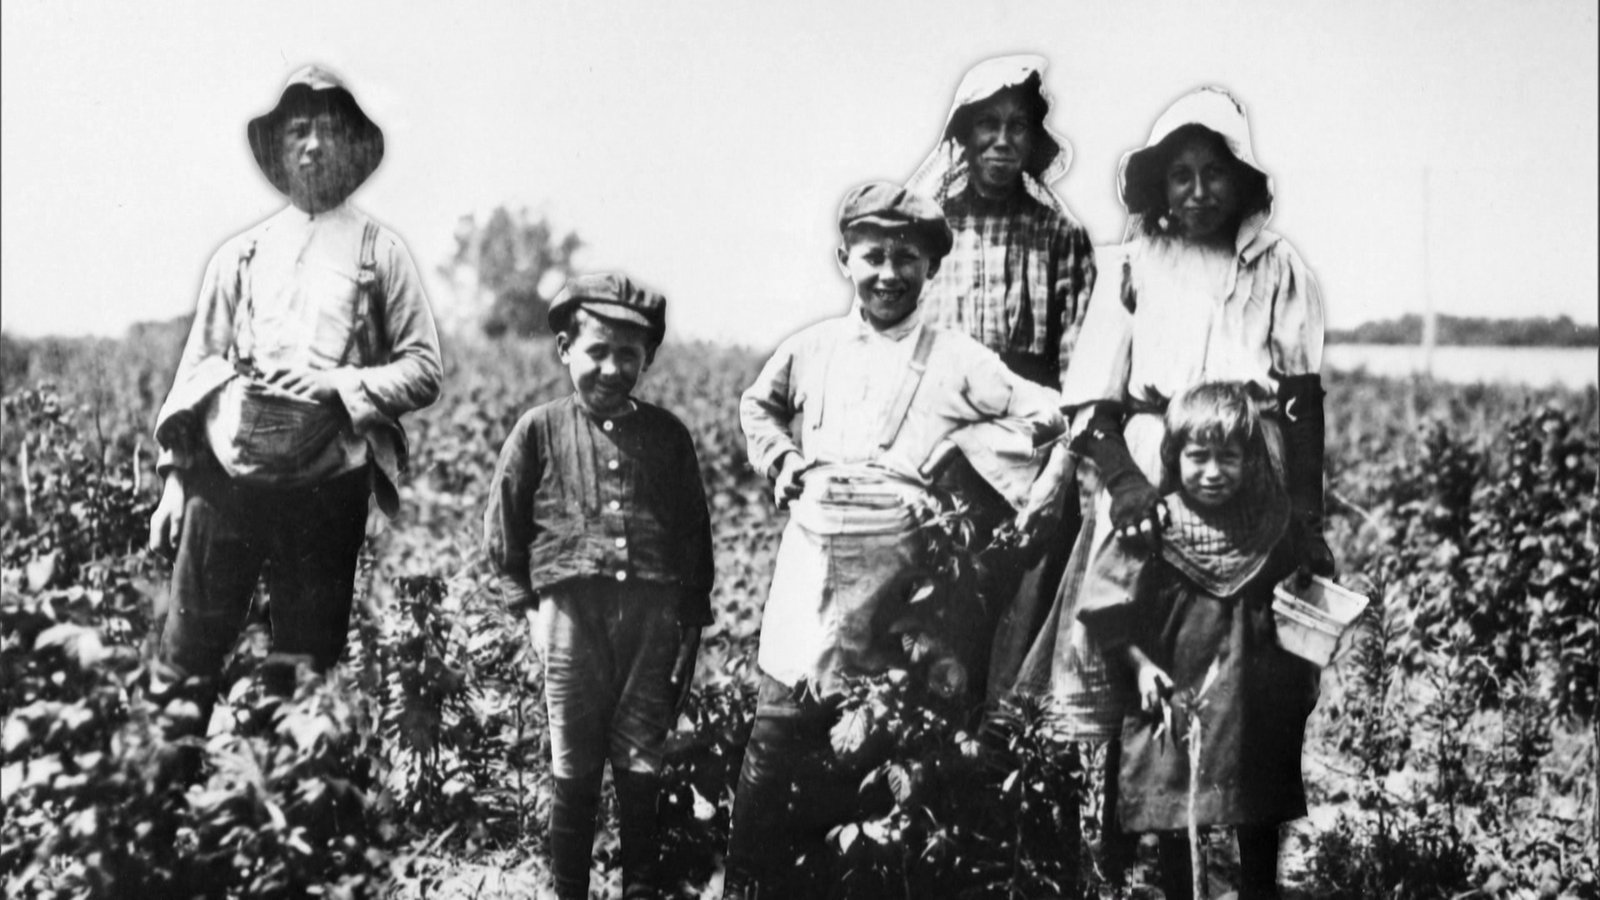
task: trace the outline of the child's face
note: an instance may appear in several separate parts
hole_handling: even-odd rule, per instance
[[[649,353],[648,339],[643,329],[623,324],[613,324],[579,309],[574,313],[580,326],[574,339],[563,333],[556,336],[560,361],[567,367],[576,392],[582,405],[591,412],[603,416],[616,414],[627,410],[630,394],[647,364]]]
[[[985,196],[1005,197],[1020,184],[1024,165],[1033,152],[1034,130],[1030,114],[1026,106],[1014,92],[1006,91],[986,100],[973,110],[971,130],[962,142],[977,186]]]
[[[1187,498],[1198,506],[1213,508],[1226,504],[1237,495],[1242,485],[1244,470],[1244,451],[1237,440],[1222,443],[1207,441],[1188,441],[1179,454],[1180,483]]]
[[[880,330],[899,324],[917,308],[924,285],[937,271],[938,265],[915,235],[907,231],[894,231],[868,226],[852,229],[845,239],[846,243],[839,250],[839,260],[855,287],[856,294],[870,324]]]
[[[291,113],[284,121],[281,135],[280,162],[287,178],[291,201],[306,212],[322,212],[339,204],[350,192],[355,150],[352,128],[347,118],[338,111],[306,109]]]
[[[1183,144],[1168,166],[1165,183],[1168,208],[1182,237],[1191,242],[1203,243],[1233,238],[1229,230],[1234,225],[1241,203],[1241,188],[1236,162],[1218,146],[1217,140],[1196,134]]]

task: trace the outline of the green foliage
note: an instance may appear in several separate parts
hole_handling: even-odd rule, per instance
[[[1348,485],[1374,507],[1365,517],[1377,537],[1363,562],[1382,603],[1351,653],[1354,681],[1328,707],[1329,733],[1338,751],[1356,763],[1355,808],[1316,841],[1310,867],[1313,880],[1334,889],[1333,896],[1437,897],[1440,889],[1477,887],[1490,897],[1525,889],[1543,896],[1594,894],[1598,822],[1583,813],[1582,798],[1600,795],[1594,752],[1595,696],[1597,612],[1596,465],[1600,434],[1567,409],[1545,404],[1514,411],[1496,431],[1462,431],[1451,413],[1424,422],[1414,448],[1378,468],[1373,483]],[[1556,763],[1556,747],[1575,744],[1587,748]],[[1344,477],[1372,476],[1356,468]]]
[[[4,404],[4,597],[0,601],[1,790],[0,875],[14,896],[527,896],[539,880],[549,761],[541,677],[521,624],[502,610],[478,545],[483,498],[500,444],[521,413],[570,389],[548,341],[450,341],[445,399],[406,421],[415,452],[401,517],[373,541],[361,572],[349,654],[340,671],[320,680],[305,674],[287,699],[261,688],[249,647],[237,657],[219,732],[203,743],[174,737],[194,724],[195,706],[154,674],[148,652],[159,627],[162,562],[138,550],[155,490],[146,433],[172,364],[168,342],[26,349],[28,377],[54,371],[71,390],[12,389]],[[1381,606],[1346,659],[1331,671],[1307,746],[1316,797],[1337,808],[1292,877],[1313,896],[1596,896],[1594,744],[1596,396],[1350,377],[1330,380],[1330,533],[1347,575]],[[821,896],[1013,897],[1106,892],[1093,820],[1100,770],[1056,736],[1046,709],[1018,703],[979,721],[911,676],[889,675],[855,684],[841,709],[843,760],[831,749],[812,763],[836,774],[846,822],[796,870]],[[642,382],[642,397],[672,409],[694,433],[714,525],[718,581],[694,690],[669,747],[661,807],[678,894],[696,897],[716,874],[753,703],[753,650],[783,519],[773,512],[767,482],[747,466],[735,407],[762,359],[742,349],[669,343]],[[596,874],[609,878],[615,841],[600,840]],[[204,765],[192,789],[181,776],[196,751]]]
[[[128,464],[119,465],[119,443],[106,434],[98,406],[71,407],[48,383],[7,396],[3,400],[8,452],[16,454],[15,478],[7,478],[5,519],[0,525],[1,558],[10,582],[37,590],[78,580],[80,568],[95,559],[112,554],[126,554],[144,542],[152,499],[141,495],[137,456]],[[94,427],[94,440],[78,439],[84,418]]]

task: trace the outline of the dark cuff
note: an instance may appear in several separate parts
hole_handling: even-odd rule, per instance
[[[509,575],[503,575],[498,578],[502,601],[508,611],[519,614],[525,610],[537,609],[540,601],[539,596],[528,584],[520,581]]]
[[[1125,416],[1125,409],[1121,403],[1110,401],[1105,401],[1092,404],[1089,418],[1081,432],[1073,438],[1069,447],[1074,452],[1080,455],[1093,456],[1095,448],[1100,442],[1113,437],[1120,440]]]

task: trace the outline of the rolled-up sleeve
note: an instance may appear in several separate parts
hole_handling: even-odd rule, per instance
[[[1064,423],[1057,393],[1011,373],[997,356],[986,351],[975,354],[968,364],[964,392],[975,413],[974,420],[992,420],[1018,433],[1029,435],[1033,446],[1041,445],[1057,438],[1064,432]]]
[[[172,386],[156,419],[155,438],[160,449],[157,462],[158,472],[191,468],[204,452],[200,430],[200,419],[206,400],[232,373],[225,357],[233,342],[234,316],[238,300],[238,282],[242,245],[237,237],[223,245],[211,258],[202,281],[193,321]]]
[[[740,423],[746,439],[749,459],[755,470],[771,475],[774,467],[786,452],[800,453],[800,449],[790,433],[790,425],[795,414],[793,394],[796,356],[793,339],[782,343],[760,372],[755,381],[740,397]]]
[[[1025,508],[1029,489],[1044,459],[1040,448],[1062,435],[1066,431],[1057,393],[1011,373],[995,355],[981,348],[964,366],[966,374],[963,395],[972,408],[971,423],[956,430],[949,435],[971,465],[996,491],[1016,508]]]
[[[484,516],[484,550],[498,577],[503,599],[509,608],[516,609],[537,604],[537,597],[531,586],[529,550],[536,536],[533,509],[534,493],[543,476],[544,464],[532,440],[532,414],[520,419],[502,448],[491,483],[488,504]]]

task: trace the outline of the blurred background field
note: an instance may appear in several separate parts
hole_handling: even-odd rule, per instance
[[[186,712],[151,701],[149,649],[167,562],[142,550],[146,520],[157,494],[149,429],[183,342],[183,322],[137,328],[125,338],[3,341],[3,602],[0,608],[1,786],[6,807],[0,866],[11,897],[241,896],[526,897],[541,889],[546,760],[540,680],[519,625],[499,609],[477,547],[484,493],[499,445],[522,410],[568,390],[548,337],[463,331],[447,336],[445,398],[408,423],[415,458],[400,517],[372,540],[347,664],[327,683],[306,677],[290,702],[264,695],[249,675],[264,646],[259,631],[243,642],[232,669],[239,678],[207,744],[211,774],[187,794],[165,774],[165,727]],[[1374,596],[1374,610],[1326,679],[1304,755],[1313,815],[1285,830],[1284,884],[1298,897],[1596,897],[1596,660],[1600,653],[1596,472],[1600,402],[1594,384],[1540,386],[1387,376],[1336,370],[1328,378],[1331,536],[1345,582]],[[1098,789],[1097,763],[1052,745],[1047,714],[1017,707],[992,728],[890,683],[868,685],[852,700],[880,763],[860,790],[861,814],[800,872],[825,896],[1154,896],[1147,888],[1112,890],[1102,877],[1092,801],[1079,817],[1060,797]],[[735,405],[763,359],[754,350],[706,343],[668,343],[643,381],[642,395],[678,413],[696,436],[717,546],[716,625],[707,633],[692,704],[679,725],[663,804],[683,896],[715,896],[733,780],[750,713],[751,653],[781,522],[745,458]],[[1225,885],[1231,849],[1213,839],[1212,868]],[[603,837],[596,871],[609,878],[613,844]]]

